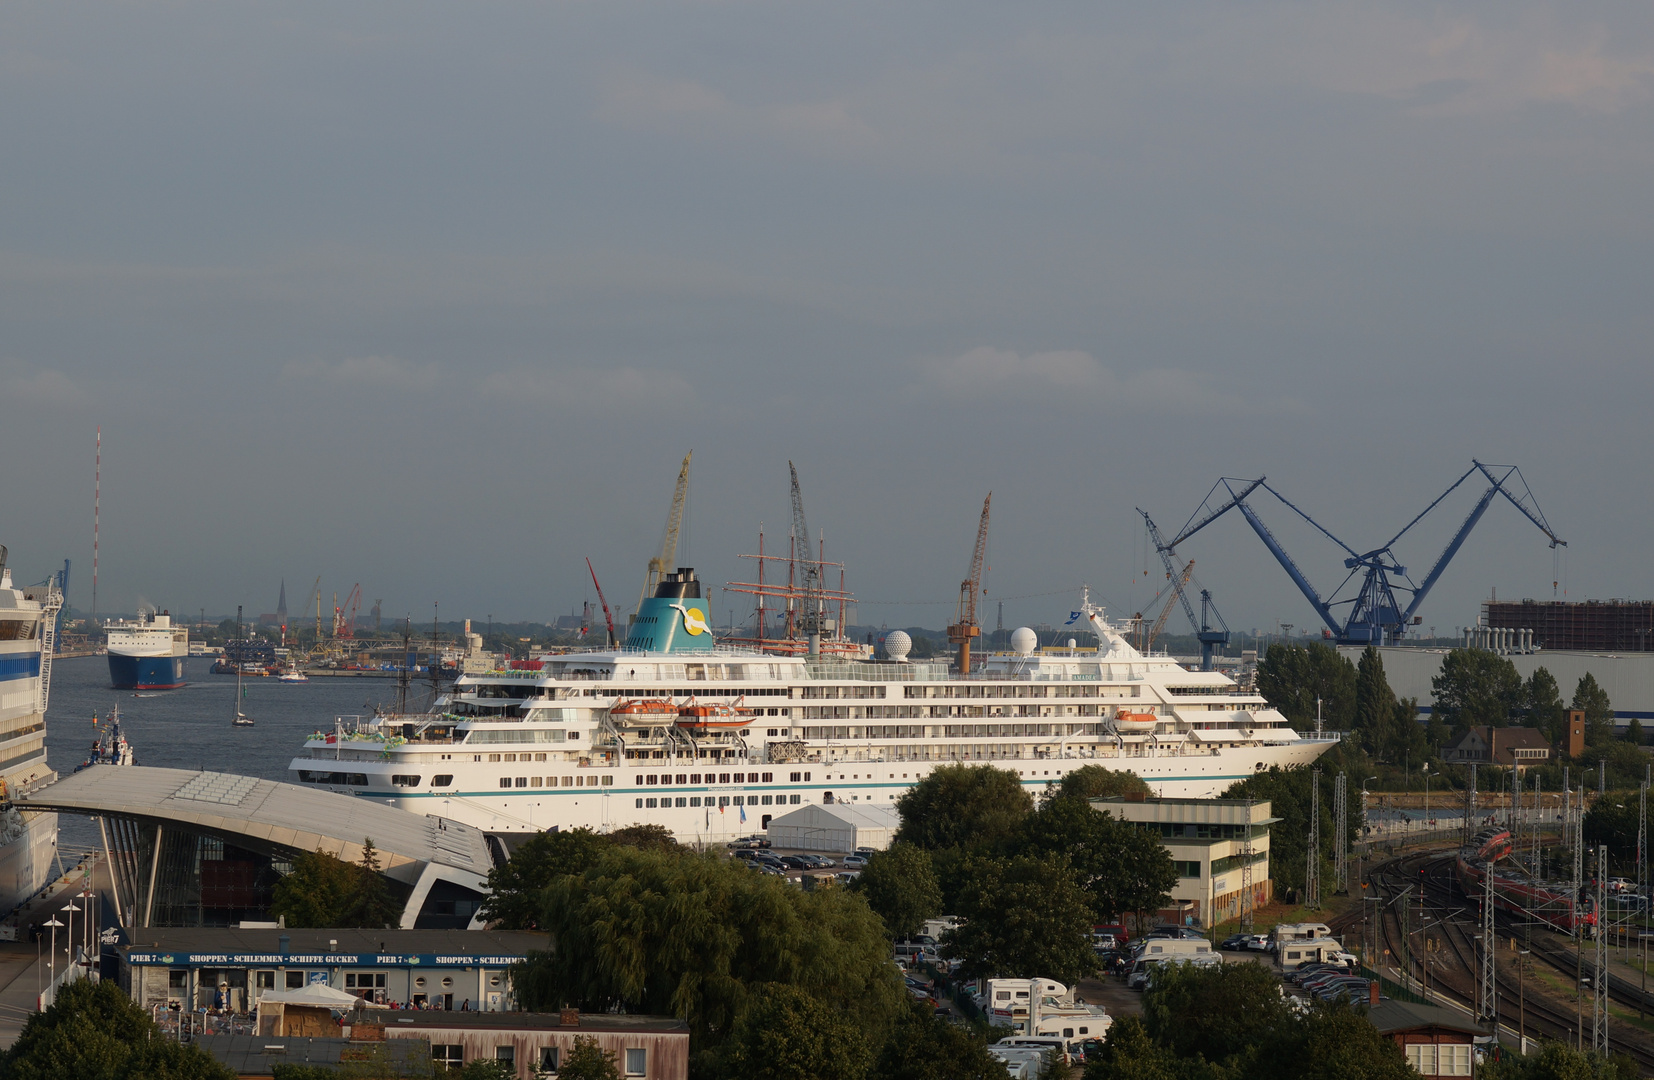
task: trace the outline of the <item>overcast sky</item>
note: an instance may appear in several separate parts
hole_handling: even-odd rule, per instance
[[[1649,556],[1654,10],[1644,3],[750,3],[8,3],[0,9],[0,540],[30,580],[73,558],[72,603],[90,606],[94,429],[104,428],[100,609],[272,610],[281,578],[297,610],[319,574],[327,601],[357,583],[391,615],[551,619],[589,598],[588,554],[617,608],[633,605],[684,452],[695,450],[688,545],[680,556],[717,584],[742,575],[737,553],[786,545],[788,459],[799,465],[810,525],[847,564],[863,622],[941,626],[951,615],[985,493],[993,490],[988,625],[1002,596],[1007,624],[1062,621],[1083,581],[1116,612],[1145,605],[1163,575],[1144,555],[1138,505],[1175,530],[1221,474],[1269,480],[1358,551],[1381,544],[1477,459],[1518,464],[1568,551],[1561,565],[1568,598],[1654,595]],[[1506,503],[1492,507],[1422,610],[1443,633],[1473,620],[1487,595],[1549,598],[1556,559],[1540,531]],[[1311,625],[1316,617],[1241,518],[1231,516],[1182,547],[1234,626]],[[1342,553],[1267,500],[1257,506],[1323,591],[1340,581]],[[1397,550],[1418,579],[1481,490],[1466,485]]]

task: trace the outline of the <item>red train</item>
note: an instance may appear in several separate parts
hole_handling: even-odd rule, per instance
[[[1497,906],[1521,918],[1543,922],[1565,932],[1572,932],[1576,925],[1595,927],[1597,919],[1591,903],[1580,905],[1568,891],[1537,884],[1524,874],[1503,872],[1496,868],[1494,872],[1494,901]],[[1481,831],[1459,853],[1456,860],[1456,871],[1461,887],[1474,903],[1483,895],[1485,868],[1510,854],[1512,841],[1508,830],[1493,828]]]

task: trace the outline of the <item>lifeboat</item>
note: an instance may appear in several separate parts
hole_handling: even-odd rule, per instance
[[[749,726],[753,720],[752,710],[726,703],[700,704],[692,700],[677,709],[677,727],[703,730],[737,730]]]
[[[1139,713],[1120,711],[1114,719],[1115,728],[1122,734],[1132,734],[1153,733],[1159,721],[1159,717],[1151,713]]]
[[[662,699],[633,699],[618,702],[608,710],[612,721],[628,726],[639,727],[658,727],[670,725],[679,719],[679,708],[673,701]]]

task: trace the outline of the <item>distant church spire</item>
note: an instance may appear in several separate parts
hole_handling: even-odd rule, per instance
[[[288,613],[285,595],[285,581],[283,577],[281,584],[277,613],[279,622],[285,626]]]

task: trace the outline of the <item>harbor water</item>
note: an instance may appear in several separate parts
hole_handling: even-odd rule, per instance
[[[395,707],[398,688],[394,678],[315,677],[304,683],[285,683],[273,678],[245,678],[243,712],[256,721],[253,727],[232,727],[236,676],[211,673],[212,658],[190,657],[185,661],[188,686],[172,691],[140,692],[113,689],[106,656],[55,659],[47,720],[48,763],[62,776],[84,761],[100,729],[93,727],[92,717],[106,718],[112,708],[119,708],[123,732],[134,749],[135,765],[221,771],[280,781],[290,780],[287,767],[308,733],[331,726],[335,715],[370,715],[378,704]],[[99,845],[97,826],[90,819],[61,815],[60,844],[66,853]],[[430,701],[429,685],[415,682],[409,689],[409,709],[425,709]]]

